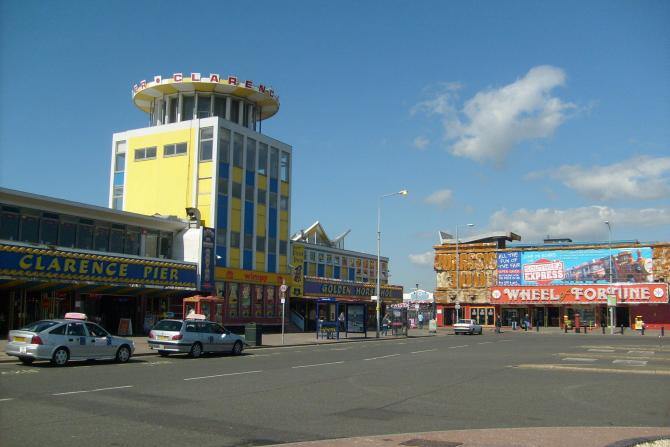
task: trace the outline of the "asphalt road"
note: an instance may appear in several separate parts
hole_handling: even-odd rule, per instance
[[[199,447],[257,445],[380,434],[476,428],[587,426],[670,426],[670,346],[660,346],[658,338],[626,338],[510,332],[500,335],[434,337],[253,350],[240,357],[220,356],[197,359],[142,357],[125,364],[95,362],[54,369],[46,363],[26,367],[20,364],[0,364],[0,444],[6,447],[17,445],[84,446],[195,445]]]

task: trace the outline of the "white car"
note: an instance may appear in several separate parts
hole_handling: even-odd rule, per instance
[[[86,321],[86,315],[78,313],[67,313],[64,319],[43,320],[32,323],[18,330],[11,330],[5,350],[7,355],[18,357],[21,362],[27,365],[31,364],[35,360],[50,360],[55,366],[64,366],[71,360],[84,360],[113,359],[119,362],[128,362],[135,349],[134,341],[124,338],[113,336],[97,324]]]
[[[192,357],[196,358],[207,352],[228,352],[234,355],[240,355],[244,347],[244,340],[239,336],[232,333],[216,322],[206,321],[204,315],[193,314],[184,320],[161,320],[153,327],[149,334],[148,344],[150,349],[155,350],[162,356],[167,356],[173,353],[187,353]]]
[[[461,334],[477,334],[481,335],[483,332],[483,327],[474,320],[470,319],[459,319],[457,323],[454,326],[454,332],[456,335]]]

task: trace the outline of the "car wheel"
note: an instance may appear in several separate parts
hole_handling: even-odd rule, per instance
[[[162,357],[167,357],[171,354],[167,351],[158,351],[158,354]]]
[[[34,358],[30,357],[19,357],[19,360],[25,365],[30,365],[34,362]]]
[[[57,348],[52,357],[51,363],[57,366],[65,366],[69,360],[69,352],[65,347]]]
[[[202,354],[202,345],[197,342],[192,345],[192,346],[190,350],[189,355],[194,358],[199,358]]]
[[[233,355],[239,355],[242,353],[243,347],[242,343],[240,341],[236,341],[231,351]]]
[[[116,357],[116,361],[121,363],[125,363],[126,362],[130,359],[131,355],[131,353],[129,347],[125,345],[123,345],[117,350]]]

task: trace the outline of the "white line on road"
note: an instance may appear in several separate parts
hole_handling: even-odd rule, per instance
[[[0,398],[0,402],[2,402],[14,400],[14,398],[2,398],[1,400]]]
[[[214,375],[197,377],[187,378],[183,379],[184,381],[197,380],[204,379],[221,377],[230,376],[260,373],[263,371],[259,370],[255,370],[257,371],[248,371],[244,372],[230,373]]]
[[[500,340],[497,342],[510,342],[513,340]]]
[[[348,348],[335,348],[331,349],[331,351],[344,351],[350,349]]]
[[[589,352],[599,352],[606,353],[615,352],[615,350],[613,349],[588,349]]]
[[[582,358],[570,357],[566,357],[568,358],[563,358],[562,361],[575,362],[584,362],[591,363],[597,361],[597,359],[591,358]]]
[[[344,361],[340,361],[336,362],[332,362],[316,364],[306,365],[295,366],[291,367],[294,369],[299,368],[307,368],[312,367],[329,365],[338,364],[344,363]]]
[[[453,346],[449,347],[449,349],[453,349],[458,348],[468,347],[470,345],[461,345],[457,346]]]
[[[388,358],[398,356],[401,354],[397,353],[395,354],[393,354],[382,356],[377,357],[362,359],[366,361],[373,360]]]
[[[490,341],[485,341],[487,342],[480,342],[476,343],[480,345],[494,343]]]
[[[618,364],[630,366],[646,366],[648,361],[638,360],[618,359],[617,360],[613,360],[612,364]]]
[[[426,350],[414,351],[410,353],[413,354],[428,352],[437,351],[437,349],[427,349],[429,350]]]
[[[654,355],[655,353],[654,351],[636,350],[629,350],[628,353],[629,354],[649,355]]]
[[[51,395],[53,396],[67,395],[74,394],[88,393],[95,392],[104,391],[118,389],[131,388],[134,386],[128,385],[127,386],[109,387],[90,390],[86,390],[74,391],[71,392],[55,393]]]

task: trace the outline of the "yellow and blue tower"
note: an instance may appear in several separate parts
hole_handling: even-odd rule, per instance
[[[262,277],[270,286],[276,287],[288,272],[288,250],[291,198],[291,146],[262,134],[262,121],[275,115],[279,109],[279,99],[272,88],[233,76],[176,73],[169,77],[158,76],[133,86],[132,97],[135,105],[149,115],[149,126],[113,134],[112,159],[110,177],[109,207],[149,215],[155,214],[185,216],[185,207],[198,209],[203,225],[216,229],[216,268],[217,294],[227,293],[225,282],[238,281],[237,289],[244,290],[244,280],[254,289]],[[238,307],[239,315],[243,316],[245,311]]]

